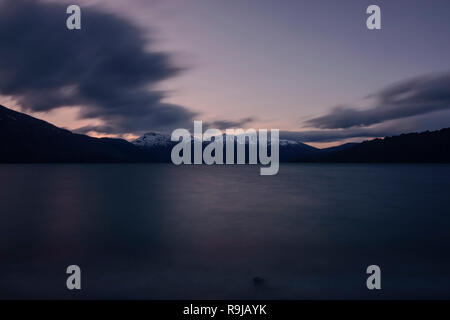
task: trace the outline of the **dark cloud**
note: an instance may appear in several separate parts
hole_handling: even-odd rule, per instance
[[[387,121],[379,124],[368,127],[355,127],[344,129],[322,129],[299,131],[280,131],[280,138],[285,139],[291,139],[306,142],[329,142],[343,140],[353,138],[366,138],[383,137],[397,135],[404,133],[417,132],[422,132],[428,130],[437,130],[449,127],[450,109],[427,114]]]
[[[349,129],[327,130],[318,130],[300,131],[280,131],[280,138],[305,142],[330,142],[342,140],[352,138],[364,138],[383,137],[387,136],[400,134],[402,132],[400,130],[393,128],[353,128]]]
[[[14,97],[26,111],[47,111],[63,106],[83,105],[81,118],[98,118],[103,120],[106,125],[99,129],[103,132],[120,134],[130,132],[138,133],[151,129],[156,130],[186,126],[196,114],[180,106],[164,103],[165,93],[156,90],[155,86],[161,82],[176,75],[183,70],[173,64],[171,54],[152,49],[153,42],[150,36],[123,18],[94,10],[88,7],[82,9],[82,30],[71,31],[66,28],[66,6],[22,0],[2,0],[0,6],[0,94]]]
[[[375,99],[376,105],[366,110],[343,106],[336,107],[328,114],[306,121],[305,124],[312,127],[324,129],[338,129],[356,127],[364,127],[390,120],[425,114],[439,110],[450,109],[450,73],[443,74],[427,75],[400,82],[368,97]]]
[[[255,119],[251,117],[246,117],[248,118],[245,118],[233,121],[234,120],[218,120],[207,124],[207,126],[212,128],[216,128],[220,130],[224,130],[230,128],[242,128],[247,124],[251,122],[255,121]]]

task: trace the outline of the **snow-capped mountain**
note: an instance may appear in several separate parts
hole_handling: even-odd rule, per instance
[[[153,159],[156,161],[170,161],[171,148],[179,142],[176,141],[171,141],[171,136],[167,134],[153,132],[149,132],[131,142],[136,146],[147,153],[149,158]],[[308,157],[316,153],[318,149],[297,141],[289,139],[279,139],[280,161],[294,161],[301,157]],[[234,143],[241,143],[237,136],[224,134],[223,137],[224,147],[227,141],[234,141]],[[246,139],[244,144],[249,145],[258,144],[259,140],[257,136],[256,139]],[[203,148],[210,143],[209,141],[203,141]],[[268,137],[268,145],[271,144],[270,134]],[[246,147],[246,152],[248,152],[248,147]]]
[[[153,132],[149,132],[140,137],[133,141],[131,142],[136,146],[142,148],[149,148],[157,146],[169,146],[173,144],[170,135],[166,134],[159,133]]]
[[[171,136],[168,134],[153,132],[148,132],[135,140],[131,142],[147,156],[145,157],[149,159],[153,162],[170,162],[170,156],[172,148],[177,142],[171,142]]]
[[[293,146],[302,144],[301,142],[297,141],[284,139],[280,139],[279,141],[279,145],[281,146],[285,146],[289,145]]]
[[[148,132],[143,135],[132,142],[135,146],[142,148],[151,148],[157,146],[172,146],[175,142],[171,141],[171,136],[168,134],[159,133],[155,132]],[[279,139],[279,146],[296,146],[303,145],[303,143],[294,140],[284,139]],[[228,141],[233,140],[238,143],[239,139],[235,136],[230,136],[223,134],[224,141]],[[246,139],[245,142],[246,144],[251,143],[257,143],[258,139],[254,141]],[[270,134],[267,142],[271,143]]]

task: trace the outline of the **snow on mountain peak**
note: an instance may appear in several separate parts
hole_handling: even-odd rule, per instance
[[[156,146],[167,146],[172,144],[171,137],[169,134],[165,134],[153,132],[149,132],[131,142],[135,145],[139,147],[144,147],[146,148]],[[279,139],[279,146],[288,146],[301,145],[301,143],[297,141],[285,139]],[[224,142],[229,140],[233,141],[238,142],[237,136],[233,135],[227,135],[223,134]],[[257,137],[256,140],[250,139],[250,142],[247,138],[245,141],[246,145],[247,143],[254,144],[259,142]],[[268,140],[268,144],[271,145],[271,140],[269,135]]]
[[[148,132],[150,133],[146,133],[142,136],[131,142],[135,145],[139,147],[163,146],[168,146],[171,142],[171,136],[167,134],[158,133],[154,132]]]

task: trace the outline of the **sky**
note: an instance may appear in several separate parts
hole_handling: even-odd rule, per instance
[[[207,126],[223,129],[230,127],[280,129],[284,136],[298,139],[316,146],[325,146],[407,132],[439,129],[450,125],[450,2],[446,0],[351,0],[341,1],[329,0],[313,1],[291,0],[127,0],[32,1],[20,0],[0,0],[0,37],[2,44],[0,55],[0,103],[77,132],[98,136],[120,136],[130,140],[148,131],[168,132],[179,127],[192,129],[193,120],[203,120]],[[82,14],[82,30],[68,31],[65,25],[67,4],[79,4]],[[381,30],[368,30],[366,26],[366,7],[375,3],[381,7]]]

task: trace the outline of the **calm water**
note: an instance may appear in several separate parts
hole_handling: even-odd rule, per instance
[[[336,298],[450,298],[450,165],[366,165],[282,164],[278,176],[260,176],[258,166],[189,166],[179,167],[161,164],[112,164],[108,165],[0,165],[0,298],[140,298],[149,299],[226,298]],[[366,267],[371,264],[380,265],[382,272],[382,291],[375,292],[366,290]],[[82,268],[82,290],[75,292],[66,290],[66,266],[76,264]],[[252,281],[255,276],[265,279],[262,284],[256,285]]]

